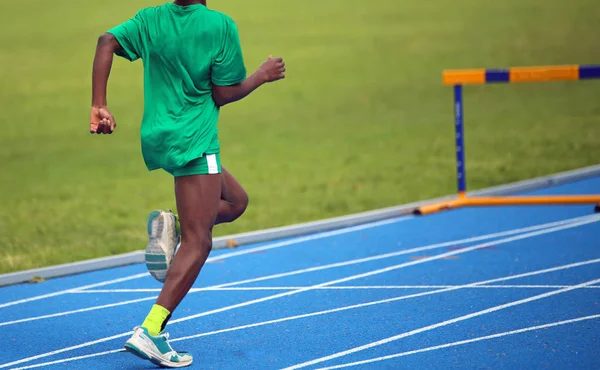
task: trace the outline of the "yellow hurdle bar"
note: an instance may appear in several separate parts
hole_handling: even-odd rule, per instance
[[[472,69],[470,70],[451,70],[443,72],[443,83],[446,85],[452,85],[475,84],[486,84],[486,69]]]
[[[593,78],[598,78],[599,66],[560,65],[558,66],[514,67],[503,69],[473,69],[447,70],[443,72],[443,83],[446,85],[455,85],[476,84],[501,83],[544,82],[566,80],[575,80]]]
[[[585,204],[596,205],[600,204],[600,195],[572,195],[568,196],[512,196],[478,197],[463,197],[448,201],[421,206],[414,211],[415,214],[424,215],[447,210],[471,206],[497,206],[540,205],[564,205]]]
[[[564,80],[579,80],[579,67],[576,65],[569,65],[567,66],[535,67],[521,67],[509,69],[509,82],[544,82]]]

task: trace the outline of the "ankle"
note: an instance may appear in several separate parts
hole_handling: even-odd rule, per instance
[[[149,334],[152,336],[158,336],[164,329],[167,323],[171,316],[170,311],[160,305],[154,304],[151,310],[141,326],[147,329]]]

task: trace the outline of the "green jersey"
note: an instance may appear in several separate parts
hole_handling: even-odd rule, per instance
[[[203,4],[180,6],[173,3],[167,3],[161,6],[143,9],[131,19],[108,31],[115,36],[122,48],[116,54],[130,61],[142,59],[144,67],[144,113],[141,128],[141,143],[144,160],[149,171],[162,168],[170,172],[183,167],[191,161],[207,154],[216,154],[220,152],[217,123],[219,115],[219,108],[212,99],[212,84],[223,86],[240,83],[247,77],[237,29],[233,20],[224,14],[207,9]]]

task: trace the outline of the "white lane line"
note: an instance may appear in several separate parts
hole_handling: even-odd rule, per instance
[[[403,216],[394,218],[345,228],[329,231],[307,236],[299,237],[292,239],[243,250],[231,252],[214,257],[212,261],[214,261],[257,252],[269,250],[291,245],[330,237],[349,233],[388,225],[408,221],[414,219],[414,216]]]
[[[452,347],[487,340],[538,330],[585,321],[600,318],[600,314],[596,314],[582,317],[540,325],[527,327],[520,329],[474,338],[425,348],[370,359],[328,367],[317,369],[320,370],[330,370],[356,366],[405,356]]]
[[[407,289],[409,290],[450,288],[460,286],[456,284],[451,285],[396,285],[374,286],[364,285],[366,286],[331,286],[315,288],[315,290],[396,290]],[[192,293],[203,291],[223,291],[227,292],[232,291],[238,291],[242,292],[247,291],[281,291],[303,289],[309,286],[263,286],[259,287],[233,287],[221,288],[217,287],[213,288],[195,288],[189,291]],[[568,287],[573,285],[484,285],[482,286],[474,286],[470,288],[483,289],[558,289]],[[130,293],[153,292],[158,292],[161,290],[147,289],[118,289],[114,290],[92,290],[73,292],[73,294],[113,293]],[[585,287],[585,289],[599,289],[600,285]]]
[[[484,235],[425,246],[389,253],[346,261],[292,271],[288,272],[275,274],[228,283],[202,288],[192,288],[191,293],[235,286],[245,284],[258,282],[307,273],[379,260],[414,253],[437,249],[452,246],[459,244],[465,244],[499,237],[519,234],[528,231],[544,230],[552,226],[572,225],[573,220],[588,220],[591,216],[585,216],[572,219],[549,223]],[[136,303],[157,299],[157,295],[152,297],[142,298],[125,303],[121,302],[91,307],[81,310],[77,310],[21,319],[16,321],[0,323],[0,326],[5,326],[11,324],[20,323],[56,317],[61,317],[70,314],[74,314],[125,305],[125,304]],[[78,289],[62,293],[85,293],[88,291]]]
[[[445,242],[388,253],[347,261],[309,268],[294,271],[271,275],[260,278],[254,278],[232,284],[221,285],[221,287],[251,283],[291,276],[333,268],[346,266],[379,260],[409,254],[438,249],[446,247],[454,247],[461,244],[471,243],[529,232],[547,229],[560,226],[573,224],[581,222],[593,222],[600,221],[600,216],[596,215],[578,217],[565,220],[536,225],[499,232]]]
[[[554,327],[569,324],[600,318],[600,314],[588,316],[530,327],[476,338],[439,345],[411,351],[355,362],[317,369],[318,370],[330,370],[361,365],[420,353],[441,349],[502,337],[512,335]],[[13,370],[23,370],[47,366],[84,359],[96,357],[125,351],[123,349],[119,349],[98,353],[74,357],[67,359],[58,360],[24,367],[16,368]],[[206,333],[207,336],[212,333]]]
[[[379,274],[411,266],[430,262],[454,255],[462,254],[490,246],[490,242],[477,245],[461,249],[414,261],[403,263],[385,268],[364,273],[315,285],[310,287],[286,292],[257,299],[185,317],[171,321],[170,324],[188,321],[197,318],[231,310],[301,293],[312,290],[319,287],[333,285]],[[494,245],[502,244],[568,229],[600,221],[600,217],[591,217],[583,221],[575,222],[551,228],[536,231],[493,241]],[[23,359],[0,365],[0,368],[3,368],[70,351],[103,342],[130,335],[133,331],[129,331],[121,334],[84,343],[77,345],[29,357]]]
[[[478,241],[485,240],[505,235],[513,235],[521,233],[525,230],[539,230],[547,228],[549,224],[545,224],[535,226],[505,231],[500,233],[496,233],[441,243],[373,256],[308,268],[282,273],[278,273],[270,275],[233,282],[207,287],[191,289],[190,293],[195,293],[203,291],[209,291],[217,289],[223,289],[239,285],[275,279],[334,268],[341,267],[384,259],[419,252]],[[84,309],[74,310],[39,316],[20,319],[8,322],[1,322],[0,326],[3,326],[63,316],[96,310],[110,308],[130,304],[153,300],[158,296],[152,296],[128,301],[89,307]],[[61,293],[78,294],[90,293],[90,290],[85,290],[77,289]],[[135,291],[140,292],[160,292],[160,289],[141,289]],[[573,223],[572,222],[560,221],[552,224],[564,225]],[[114,291],[133,291],[126,289],[115,289]],[[300,290],[309,287],[301,287]]]
[[[331,281],[296,290],[286,292],[227,307],[185,317],[169,322],[174,323],[183,322],[215,313],[217,313],[266,301],[293,295],[323,287],[329,286],[376,275],[404,268],[445,258],[451,256],[465,253],[491,246],[490,243],[497,245],[508,243],[537,236],[585,225],[600,221],[600,216],[595,216],[586,220],[536,231],[480,244],[422,259],[403,263],[384,268]]]
[[[76,291],[82,289],[90,289],[111,284],[122,282],[139,278],[150,275],[146,272],[121,278],[110,280],[69,289],[41,295],[19,300],[9,302],[2,304],[0,304],[0,308],[8,307],[20,304],[34,301],[52,297],[58,296]]]
[[[544,269],[481,281],[463,285],[450,286],[445,288],[407,295],[353,305],[327,310],[294,316],[252,324],[226,329],[179,338],[171,340],[174,342],[227,332],[286,321],[347,310],[403,300],[448,292],[456,290],[474,288],[488,284],[496,283],[555,272],[593,264],[600,263],[600,258],[598,258]],[[567,287],[576,287],[572,285]]]
[[[583,221],[594,220],[598,220],[598,216],[590,215],[579,217],[521,228],[514,229],[467,238],[434,244],[368,257],[358,259],[298,270],[239,281],[237,282],[219,285],[216,287],[225,287],[263,281],[317,271],[367,262],[403,255],[443,248],[456,246],[458,244],[464,244],[513,235],[555,227]],[[192,288],[192,293],[209,289],[207,288]],[[143,290],[146,291],[160,291],[160,289],[155,290]],[[129,290],[121,290],[124,292]]]
[[[179,338],[171,340],[171,342],[176,342],[241,330],[295,320],[349,310],[414,298],[442,293],[454,290],[469,288],[482,284],[487,284],[511,280],[538,275],[563,270],[570,269],[582,266],[596,263],[600,263],[600,258],[598,259],[590,260],[524,273],[487,280],[477,282],[466,285],[402,296],[385,299],[331,309],[266,321],[213,331]],[[33,368],[77,360],[124,351],[122,349],[108,351],[82,356],[78,356],[50,362],[33,365],[24,368]]]
[[[32,317],[10,321],[4,322],[0,322],[0,327],[5,326],[22,323],[64,316],[91,311],[108,308],[137,303],[156,299],[156,297],[145,297],[143,298],[125,301],[109,304],[103,305],[63,312]]]
[[[570,287],[552,291],[519,300],[496,306],[469,314],[461,316],[400,334],[350,349],[299,364],[288,367],[282,370],[294,370],[303,368],[358,352],[395,341],[404,338],[459,322],[516,306],[532,302],[592,285],[600,283],[600,279],[596,279]]]
[[[396,218],[335,230],[289,240],[241,250],[227,253],[208,258],[207,262],[217,261],[234,257],[278,248],[295,244],[358,231],[410,220],[415,218],[410,216],[400,218]],[[8,302],[0,305],[0,309],[28,302],[44,299],[70,293],[79,290],[89,289],[121,282],[151,276],[147,272],[124,277],[119,279],[109,280],[97,283],[41,295],[19,300]]]
[[[125,352],[125,349],[119,349],[117,350],[113,350],[95,354],[88,355],[84,355],[70,358],[68,361],[64,360],[59,360],[38,364],[17,368],[11,370],[22,370],[47,366],[68,362],[73,361],[91,358],[114,353]]]

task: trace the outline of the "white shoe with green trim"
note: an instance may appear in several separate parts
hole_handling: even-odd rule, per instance
[[[186,353],[179,353],[172,349],[168,341],[169,336],[168,333],[163,333],[157,336],[151,336],[148,332],[146,328],[140,327],[136,327],[132,337],[125,343],[124,348],[129,352],[143,359],[148,360],[157,366],[169,368],[178,368],[190,366],[194,358]]]

